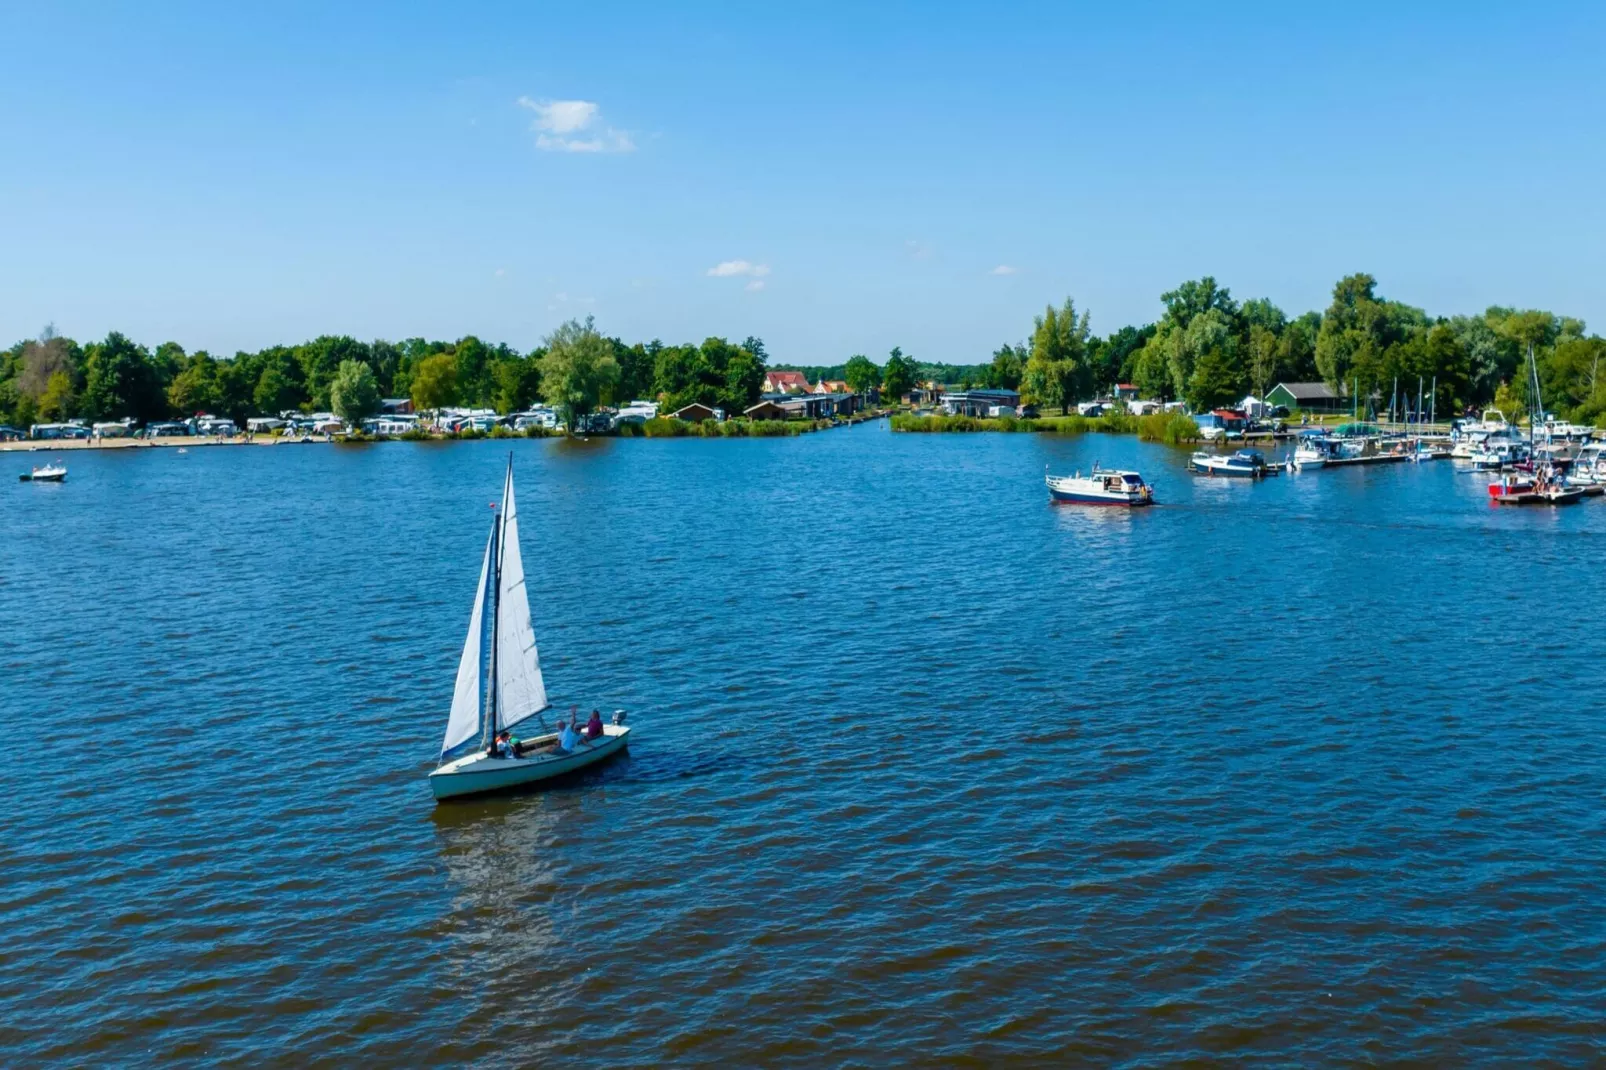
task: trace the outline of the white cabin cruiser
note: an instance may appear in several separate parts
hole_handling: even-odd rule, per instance
[[[562,734],[547,730],[540,716],[549,706],[531,619],[519,543],[519,529],[510,455],[500,512],[493,520],[459,668],[439,765],[428,777],[436,800],[516,787],[572,773],[614,755],[626,748],[629,732],[622,710],[591,739],[572,725]],[[532,718],[543,727],[539,734],[521,737],[518,730]]]
[[[1079,471],[1073,476],[1044,476],[1053,501],[1082,504],[1140,506],[1153,504],[1152,489],[1136,471],[1102,469],[1096,463],[1090,474],[1084,477]]]

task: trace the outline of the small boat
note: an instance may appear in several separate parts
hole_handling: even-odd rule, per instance
[[[1240,449],[1229,455],[1219,455],[1200,451],[1192,455],[1190,466],[1197,473],[1214,475],[1260,477],[1266,475],[1269,470],[1263,456],[1258,450]]]
[[[1326,465],[1335,452],[1333,442],[1320,435],[1304,435],[1291,456],[1286,460],[1285,465],[1289,471],[1300,471],[1320,469]]]
[[[41,466],[34,466],[30,473],[26,473],[19,476],[19,482],[47,482],[60,483],[64,481],[67,475],[67,467],[58,463]]]
[[[1540,504],[1559,505],[1576,503],[1586,495],[1586,488],[1572,486],[1543,477],[1535,480],[1515,475],[1507,475],[1496,482],[1489,484],[1488,491],[1493,502],[1505,505],[1536,505]]]
[[[515,500],[510,454],[500,510],[493,518],[457,676],[453,699],[437,768],[428,777],[436,800],[514,788],[572,773],[615,755],[626,748],[629,732],[623,711],[616,711],[600,737],[575,742],[570,749],[561,748],[559,734],[547,730],[540,716],[549,706],[533,631],[519,541],[519,517]],[[519,731],[532,718],[543,727],[540,733],[523,737]]]
[[[1105,505],[1145,506],[1153,503],[1152,488],[1146,484],[1139,473],[1132,471],[1102,469],[1096,464],[1086,478],[1079,471],[1073,476],[1044,476],[1054,502]]]

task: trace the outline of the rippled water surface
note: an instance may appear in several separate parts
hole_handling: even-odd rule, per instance
[[[1491,509],[1478,479],[1444,463],[1294,475],[1255,484],[1188,477],[1180,453],[1113,436],[904,436],[870,425],[794,439],[413,444],[75,452],[65,486],[0,484],[0,720],[11,743],[0,854],[0,1055],[5,1063],[333,1065],[1023,1064],[1263,1057],[1274,1062],[1598,1063],[1606,1013],[1606,752],[1601,744],[1606,500],[1558,510]],[[510,445],[515,459],[537,630],[553,701],[633,710],[629,756],[557,790],[437,807],[424,780],[442,733],[490,510]],[[1140,464],[1164,504],[1138,512],[1050,506],[1041,476],[1094,462]],[[31,459],[0,454],[4,480]]]

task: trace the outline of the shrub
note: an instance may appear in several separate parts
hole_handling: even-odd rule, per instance
[[[682,437],[690,433],[691,424],[669,417],[660,416],[645,420],[641,426],[641,431],[644,436],[650,438],[673,437]]]
[[[1105,432],[1129,434],[1138,431],[1138,418],[1123,410],[1109,410],[1101,417],[1102,425],[1100,429]]]
[[[432,440],[435,436],[430,432],[418,427],[414,427],[395,437],[402,441],[425,441]]]
[[[1197,423],[1191,417],[1179,412],[1163,412],[1146,415],[1138,419],[1138,432],[1140,439],[1174,445],[1197,441],[1200,437]]]

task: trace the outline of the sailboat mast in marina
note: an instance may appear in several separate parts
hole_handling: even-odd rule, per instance
[[[520,546],[519,520],[510,455],[501,500],[487,540],[438,765],[429,778],[436,799],[501,790],[556,777],[589,766],[627,747],[628,730],[621,711],[599,733],[584,739],[561,733],[549,732],[540,716],[549,706],[534,633]],[[525,737],[520,730],[533,717],[542,732]]]

